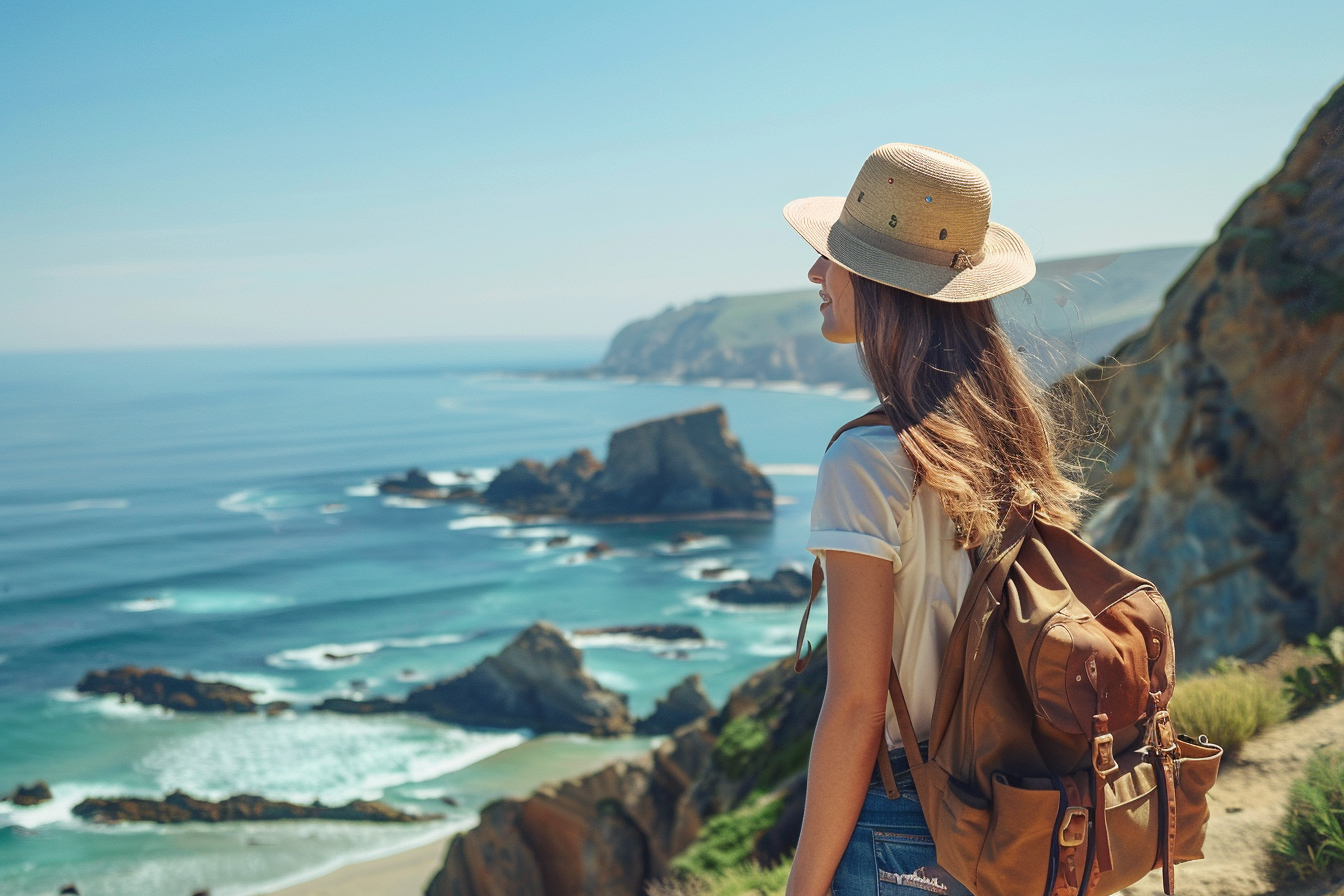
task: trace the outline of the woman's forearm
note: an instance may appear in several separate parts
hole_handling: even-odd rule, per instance
[[[804,815],[801,832],[785,896],[826,896],[833,876],[858,819],[875,762],[885,722],[885,702],[880,712],[873,708],[855,705],[835,705],[828,694],[822,704],[810,752]]]

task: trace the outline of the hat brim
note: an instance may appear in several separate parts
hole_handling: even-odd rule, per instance
[[[985,239],[983,259],[972,267],[964,270],[909,259],[887,252],[865,243],[839,222],[845,197],[811,197],[792,201],[783,210],[785,220],[821,255],[864,277],[929,298],[951,302],[964,302],[990,299],[1026,285],[1035,275],[1035,262],[1025,242],[1009,228],[990,221]]]

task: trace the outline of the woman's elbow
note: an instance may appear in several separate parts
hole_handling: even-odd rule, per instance
[[[858,691],[840,689],[828,687],[824,695],[822,711],[824,715],[841,717],[851,724],[867,727],[879,727],[885,722],[887,701],[885,691],[876,696]]]

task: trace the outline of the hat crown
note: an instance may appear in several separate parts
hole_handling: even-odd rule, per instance
[[[845,201],[840,221],[863,239],[863,229],[882,236],[884,242],[892,239],[926,249],[955,254],[962,250],[974,256],[982,250],[990,221],[991,192],[988,179],[978,167],[959,157],[928,147],[905,143],[890,143],[877,148],[867,157]]]

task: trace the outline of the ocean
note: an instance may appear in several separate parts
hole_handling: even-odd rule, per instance
[[[709,602],[702,568],[729,565],[732,577],[767,576],[782,564],[803,567],[816,464],[833,429],[869,407],[867,395],[795,387],[740,388],[545,377],[544,372],[594,364],[604,345],[594,342],[312,347],[0,355],[0,793],[42,778],[55,799],[27,809],[0,802],[0,894],[50,894],[73,882],[85,896],[183,896],[206,887],[216,896],[258,894],[350,863],[412,847],[472,825],[482,804],[646,750],[654,741],[462,728],[408,715],[353,717],[306,710],[324,696],[403,696],[417,684],[447,677],[500,650],[522,629],[542,618],[565,630],[636,623],[694,623],[706,641],[677,652],[652,639],[575,637],[587,670],[645,716],[672,685],[696,671],[716,705],[751,672],[792,651],[802,607],[731,609]],[[461,474],[483,479],[522,456],[550,462],[581,446],[603,457],[610,432],[634,422],[708,404],[723,404],[748,457],[771,475],[779,501],[774,521],[584,526],[559,521],[522,527],[473,505],[433,504],[378,495],[372,482],[416,465],[447,481]],[[321,821],[176,825],[84,823],[69,811],[86,796],[162,796],[177,788],[211,800],[242,792],[298,802],[380,799],[412,811],[445,813],[441,821],[402,825]],[[183,714],[74,692],[86,671],[123,665],[154,666],[255,689],[257,700],[289,700],[296,708],[277,717]],[[668,539],[692,528],[705,536],[693,551],[671,552]],[[587,562],[582,547],[601,539],[613,545],[611,555]],[[813,643],[826,631],[824,601],[809,622]],[[557,533],[575,536],[564,547],[546,547]]]

